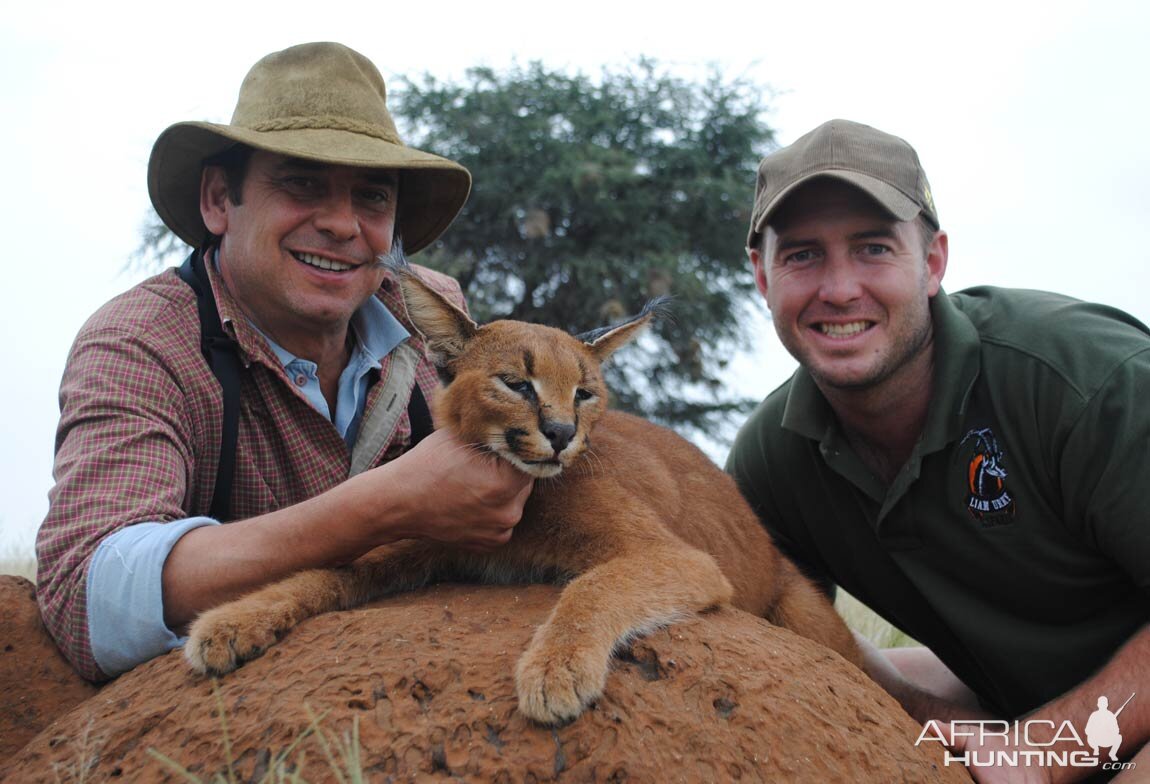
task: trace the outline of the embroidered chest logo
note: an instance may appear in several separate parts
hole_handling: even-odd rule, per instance
[[[1006,485],[1007,473],[1004,461],[1005,457],[991,429],[985,428],[971,430],[963,438],[960,444],[973,443],[974,450],[967,465],[967,509],[973,517],[984,525],[999,525],[1012,521],[1016,511],[1015,501]]]

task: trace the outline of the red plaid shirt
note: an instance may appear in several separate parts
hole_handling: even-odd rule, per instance
[[[87,622],[87,571],[99,542],[123,527],[142,522],[165,522],[208,514],[218,464],[222,430],[222,390],[201,353],[196,298],[190,287],[169,269],[108,302],[83,326],[71,350],[61,384],[61,410],[49,511],[37,537],[39,605],[44,622],[64,654],[82,676],[97,681],[107,679],[93,659]],[[286,376],[278,358],[244,316],[210,263],[209,272],[223,325],[238,342],[243,368],[240,421],[231,509],[236,520],[254,517],[300,502],[335,487],[350,476],[351,453],[335,426],[314,408]],[[408,317],[398,285],[389,274],[376,295],[412,334],[409,343],[422,354],[424,347]],[[373,466],[395,458],[409,446],[410,426],[406,410],[372,462]],[[462,307],[462,295],[454,279],[416,267],[422,279]],[[417,367],[416,379],[428,400],[438,384],[434,367],[424,358]],[[374,384],[367,397],[365,414],[376,404],[382,384]],[[379,358],[385,378],[391,356]]]

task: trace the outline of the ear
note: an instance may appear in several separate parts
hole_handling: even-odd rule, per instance
[[[935,235],[927,252],[926,264],[928,277],[928,296],[932,297],[937,294],[941,287],[941,283],[946,271],[948,259],[948,234],[940,229]]]
[[[639,314],[618,325],[597,329],[578,336],[590,349],[599,362],[603,362],[618,349],[635,338],[657,315],[665,315],[670,297],[660,297],[646,303]]]
[[[228,214],[227,210],[228,206],[227,184],[221,166],[208,166],[203,169],[201,177],[200,196],[200,206],[202,218],[207,229],[213,234],[220,236],[224,234],[227,227]]]
[[[433,362],[440,368],[445,367],[462,353],[479,328],[464,312],[422,281],[409,268],[405,270],[394,270],[402,290],[409,317],[413,324],[423,336]]]
[[[756,287],[764,299],[767,299],[768,287],[768,283],[763,255],[759,249],[753,248],[748,248],[747,253],[752,266]]]

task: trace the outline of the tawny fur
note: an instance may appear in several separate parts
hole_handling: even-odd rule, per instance
[[[691,444],[668,430],[627,414],[606,411],[600,363],[647,322],[649,314],[602,334],[589,344],[552,328],[505,320],[480,327],[409,274],[400,274],[411,318],[452,380],[433,401],[435,422],[539,477],[510,543],[490,554],[480,555],[424,541],[407,541],[377,549],[346,568],[306,571],[202,614],[193,624],[184,654],[196,670],[220,675],[255,657],[305,618],[327,611],[351,608],[383,595],[446,579],[495,583],[568,582],[558,602],[518,662],[516,678],[520,710],[541,724],[571,720],[604,691],[612,650],[627,639],[699,611],[729,603],[825,645],[859,666],[861,660],[852,635],[827,599],[780,554],[731,480]],[[570,444],[557,454],[539,427],[543,419],[577,426]],[[516,391],[504,382],[532,381],[533,397]]]

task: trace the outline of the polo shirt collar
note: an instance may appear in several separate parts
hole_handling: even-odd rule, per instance
[[[942,290],[931,299],[930,308],[933,324],[934,375],[933,394],[923,434],[911,460],[940,449],[960,437],[969,398],[980,369],[980,338],[969,318],[958,309]],[[781,423],[783,428],[826,445],[836,438],[839,428],[832,409],[808,372],[801,366],[792,377]]]

